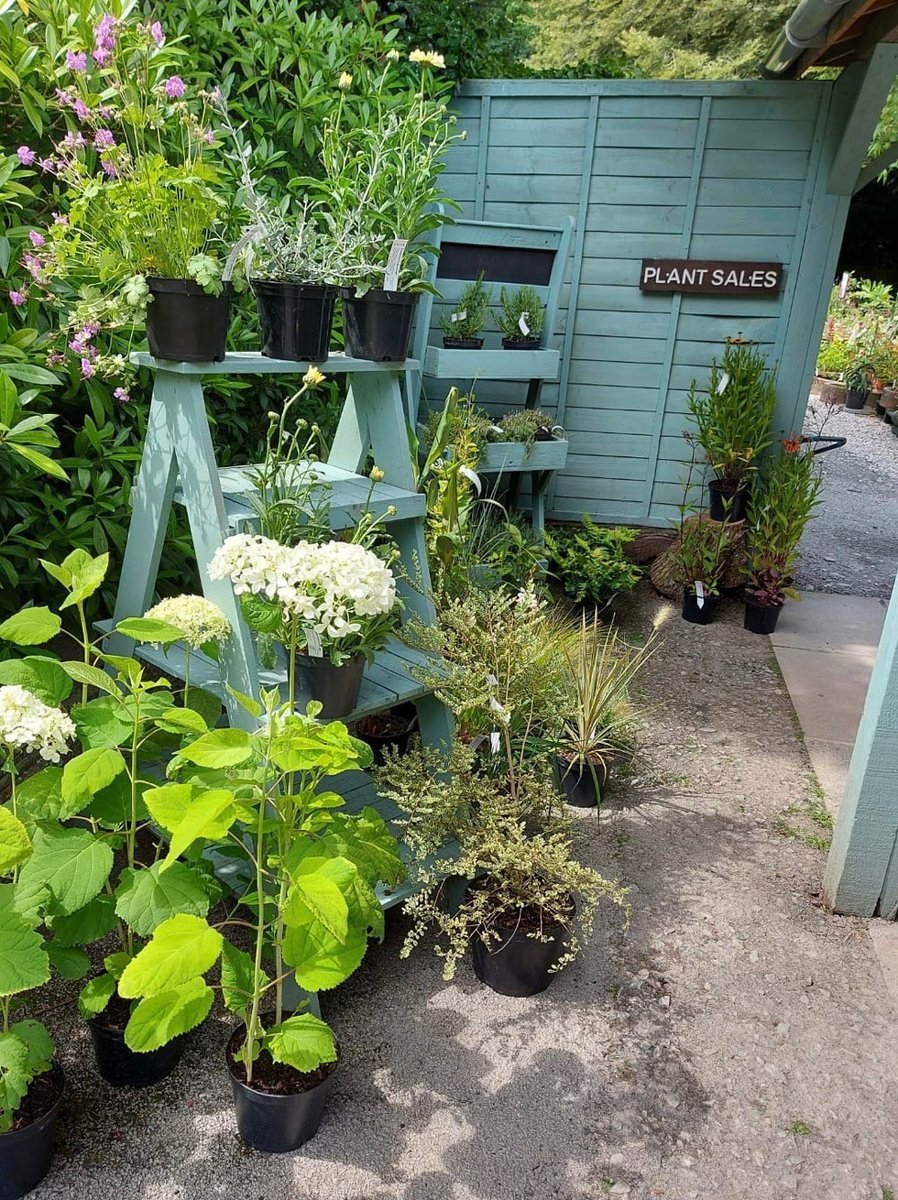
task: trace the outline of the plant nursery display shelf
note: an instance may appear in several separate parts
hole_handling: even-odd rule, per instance
[[[258,518],[253,506],[253,467],[218,469],[203,394],[202,377],[235,374],[303,375],[309,364],[267,358],[252,352],[229,353],[221,363],[186,363],[158,360],[140,351],[131,360],[154,371],[155,379],[143,455],[132,496],[133,507],[113,621],[100,626],[107,632],[124,618],[142,615],[153,602],[157,574],[172,505],[176,501],[186,508],[203,594],[225,613],[233,630],[217,662],[197,651],[190,652],[190,681],[220,697],[231,724],[253,729],[254,720],[235,699],[234,693],[258,697],[260,688],[284,687],[287,667],[267,671],[259,666],[255,645],[229,580],[210,580],[206,566],[229,533],[257,528]],[[349,386],[328,462],[307,464],[316,481],[309,503],[325,495],[332,529],[351,528],[367,509],[388,521],[405,569],[396,579],[405,621],[414,615],[428,623],[435,620],[423,530],[425,499],[415,491],[400,382],[403,372],[419,369],[416,362],[382,364],[335,353],[317,367],[326,375],[346,374]],[[410,700],[416,705],[421,739],[431,744],[450,743],[451,719],[443,705],[410,674],[424,656],[395,637],[365,670],[357,708],[348,722]],[[106,643],[111,653],[134,653],[170,676],[184,679],[187,661],[182,647],[135,646],[128,639],[114,633]],[[375,484],[362,473],[371,454],[384,479]],[[305,463],[292,468],[305,477]]]

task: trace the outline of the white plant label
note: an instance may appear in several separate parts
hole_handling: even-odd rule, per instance
[[[839,299],[844,300],[847,293],[850,280],[850,272],[846,271],[842,275],[839,288]]]
[[[695,584],[695,588],[696,602],[699,609],[703,608],[705,601],[705,595],[702,581],[696,579]]]
[[[408,243],[408,239],[395,239],[391,247],[385,272],[383,287],[385,291],[398,291],[399,275],[402,259]]]
[[[306,627],[303,632],[306,639],[307,651],[310,657],[322,657],[322,643],[318,631],[311,627]]]
[[[492,754],[499,754],[501,747],[501,736],[499,732],[490,732],[490,748]]]
[[[461,311],[452,313],[450,319],[451,323],[461,322],[467,319],[467,314],[466,310],[461,310]]]
[[[521,315],[518,322],[518,327],[522,335],[526,337],[530,335],[530,328],[527,319],[529,317],[529,313],[525,311]]]
[[[491,425],[490,428],[491,431],[497,434],[503,434],[504,430],[500,426],[496,425]]]
[[[717,393],[722,394],[728,386],[730,379],[728,373],[724,372],[721,377],[717,389]]]

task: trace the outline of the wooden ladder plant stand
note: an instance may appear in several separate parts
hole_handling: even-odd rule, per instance
[[[230,375],[303,375],[306,364],[267,358],[256,352],[228,353],[221,363],[174,363],[138,351],[131,360],[156,372],[142,461],[132,496],[132,512],[113,621],[100,623],[107,632],[125,617],[140,616],[151,606],[172,504],[185,506],[204,595],[225,613],[233,629],[217,663],[197,650],[190,654],[190,682],[220,697],[231,725],[252,729],[255,722],[228,689],[258,698],[260,687],[286,686],[286,670],[260,670],[252,636],[244,621],[230,581],[209,579],[207,564],[229,534],[258,529],[253,467],[217,467],[203,393],[203,377]],[[403,622],[415,615],[426,623],[435,621],[424,535],[425,498],[415,490],[400,382],[403,372],[420,370],[417,362],[382,364],[335,354],[319,365],[325,375],[344,374],[350,378],[348,391],[328,462],[311,464],[328,504],[331,526],[335,531],[353,526],[368,508],[388,522],[405,567],[396,584],[404,605]],[[358,705],[348,723],[408,700],[416,705],[422,740],[429,745],[450,744],[453,724],[446,708],[409,671],[426,656],[394,637],[364,675]],[[185,678],[186,656],[180,645],[163,650],[113,634],[107,644],[110,653],[135,654],[172,677]],[[333,781],[352,811],[372,802],[389,821],[398,810],[374,797],[369,778],[361,772],[349,772]],[[399,902],[414,888],[406,884],[392,891],[378,890],[385,908]],[[361,473],[370,453],[385,477],[377,484]],[[296,698],[301,709],[310,696]]]

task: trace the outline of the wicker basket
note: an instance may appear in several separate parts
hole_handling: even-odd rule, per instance
[[[730,546],[726,565],[720,585],[723,590],[739,588],[746,580],[745,521],[727,524]],[[679,601],[682,597],[682,587],[674,578],[675,573],[671,559],[672,554],[680,545],[680,538],[677,534],[669,548],[657,557],[650,568],[649,575],[653,586],[663,595],[672,600]],[[687,519],[686,525],[693,525],[699,522],[706,521],[715,525],[719,524],[704,515],[697,515]]]

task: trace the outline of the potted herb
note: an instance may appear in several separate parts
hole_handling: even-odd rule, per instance
[[[754,633],[770,633],[774,631],[786,598],[799,599],[798,593],[791,586],[795,566],[799,558],[798,547],[802,534],[820,501],[821,475],[812,452],[804,448],[799,436],[793,436],[783,443],[780,453],[766,468],[760,486],[750,503],[747,529],[749,582],[745,590],[745,628]]]
[[[308,716],[295,713],[273,691],[243,703],[260,724],[255,734],[234,728],[210,731],[180,752],[168,770],[173,781],[147,792],[147,804],[173,836],[163,872],[174,868],[175,822],[187,822],[196,837],[211,845],[226,838],[230,854],[248,860],[253,869],[241,910],[213,926],[202,916],[179,914],[157,926],[149,943],[127,966],[119,983],[123,994],[138,1000],[163,1027],[179,1023],[186,1008],[211,1003],[212,991],[204,978],[220,958],[222,1001],[241,1021],[227,1043],[226,1059],[239,1132],[248,1145],[269,1152],[290,1152],[316,1134],[340,1051],[331,1028],[296,998],[294,985],[313,993],[341,984],[361,964],[370,936],[383,937],[383,912],[374,888],[379,881],[393,886],[404,874],[396,843],[379,814],[370,807],[353,816],[340,811],[341,797],[321,787],[332,776],[369,765],[369,752],[338,723],[323,725],[315,720],[321,705],[310,704]],[[240,777],[234,792],[222,784],[236,768]],[[238,943],[224,939],[230,932],[240,936]]]
[[[502,334],[502,345],[504,349],[539,349],[541,342],[541,336],[545,315],[545,307],[535,289],[528,284],[511,291],[503,286],[500,296],[501,310],[497,317],[497,323]]]
[[[448,349],[480,349],[483,345],[483,337],[479,335],[487,320],[491,301],[491,289],[484,284],[484,279],[482,271],[477,279],[470,282],[463,289],[456,305],[452,310],[444,310],[440,317],[440,325],[443,331],[443,346]]]
[[[638,648],[626,643],[614,629],[601,627],[596,613],[590,622],[583,614],[578,639],[565,649],[572,687],[572,703],[555,744],[556,768],[562,791],[568,803],[576,807],[594,807],[599,806],[613,757],[629,749],[635,713],[630,697],[631,684],[656,648],[657,632],[666,616],[667,609],[662,609],[646,642]]]
[[[301,542],[289,548],[261,535],[239,534],[227,538],[208,566],[211,579],[230,579],[240,600],[244,618],[252,630],[270,635],[287,650],[289,696],[297,697],[300,688],[322,705],[322,719],[330,720],[350,714],[356,706],[365,663],[370,663],[398,626],[399,607],[394,576],[388,564],[373,551],[356,542]]]
[[[547,989],[557,971],[572,962],[590,935],[597,907],[606,897],[626,909],[626,890],[578,862],[573,853],[573,829],[563,813],[547,804],[548,784],[536,772],[517,771],[514,789],[506,779],[481,768],[473,751],[457,744],[447,756],[423,747],[374,771],[377,790],[395,801],[406,816],[400,821],[404,843],[410,848],[412,874],[421,887],[404,904],[412,924],[401,953],[405,957],[428,933],[437,935],[437,952],[444,960],[443,978],[451,980],[470,946],[478,979],[501,994],[527,997]],[[447,903],[452,878],[468,880],[467,890],[458,904]],[[446,842],[456,840],[458,855],[447,853]]]
[[[546,413],[536,409],[526,409],[506,414],[499,420],[498,425],[491,428],[489,440],[519,442],[531,450],[536,441],[550,441],[564,432]]]
[[[853,358],[849,366],[845,372],[844,379],[846,387],[845,408],[859,410],[864,408],[871,386],[871,374],[873,366],[868,356],[860,355]]]
[[[321,147],[325,178],[319,186],[334,225],[352,249],[350,272],[341,282],[346,352],[353,357],[383,361],[402,361],[406,358],[419,294],[428,284],[429,258],[434,252],[430,235],[444,220],[441,206],[450,203],[438,182],[447,149],[463,135],[456,130],[456,118],[446,110],[450,84],[436,83],[434,72],[445,67],[441,54],[417,50],[408,56],[421,69],[417,86],[388,99],[384,92],[387,79],[397,68],[391,58],[373,92],[367,121],[345,122],[342,100],[336,118],[325,126]]]
[[[692,436],[701,447],[715,477],[709,484],[710,516],[713,520],[739,521],[744,519],[749,489],[759,455],[770,443],[770,427],[776,404],[776,386],[774,373],[769,371],[763,355],[751,345],[732,341],[725,346],[722,362],[713,361],[707,390],[701,393],[695,380],[691,384],[687,404],[698,428]]]
[[[120,374],[126,367],[119,356],[100,354],[95,339],[100,330],[137,327],[144,319],[151,352],[158,358],[180,361],[219,361],[224,358],[231,289],[215,249],[225,205],[216,169],[208,159],[216,138],[208,126],[209,98],[193,94],[179,74],[173,73],[179,61],[167,46],[160,26],[104,16],[98,25],[93,53],[71,52],[72,78],[56,95],[63,114],[73,113],[79,126],[56,143],[54,157],[42,164],[57,180],[62,210],[46,230],[32,232],[33,247],[24,261],[36,282],[47,287],[67,312],[68,346],[80,361],[82,376]]]
[[[697,514],[687,519],[688,510],[684,509],[676,542],[669,552],[669,557],[673,578],[683,589],[682,618],[691,623],[706,625],[713,621],[720,593],[720,584],[726,573],[733,551],[733,540],[726,521],[715,521],[703,514]]]

